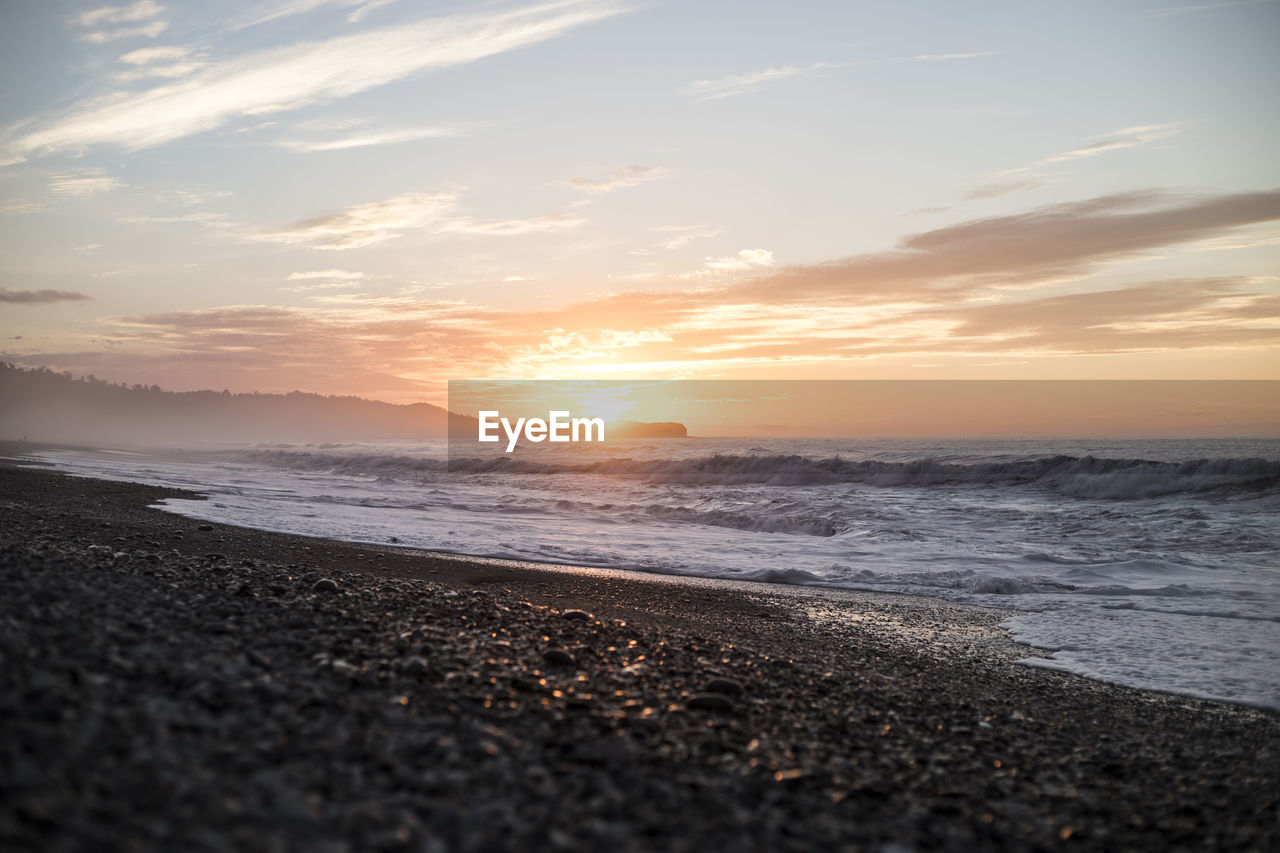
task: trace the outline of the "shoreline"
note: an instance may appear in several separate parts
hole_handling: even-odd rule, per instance
[[[653,584],[693,590],[714,598],[730,594],[764,602],[763,611],[772,601],[779,612],[799,607],[808,598],[831,602],[833,615],[837,620],[840,601],[870,610],[891,606],[918,608],[928,613],[951,614],[961,620],[966,614],[984,625],[995,625],[995,634],[984,639],[994,646],[1007,646],[1006,651],[1020,658],[1043,656],[1051,651],[1017,643],[998,623],[1023,610],[950,601],[925,594],[851,589],[817,584],[807,585],[667,573],[635,568],[600,567],[413,548],[393,543],[357,542],[204,520],[148,505],[144,509],[164,514],[178,526],[212,524],[214,529],[317,543],[337,549],[355,549],[351,557],[358,561],[371,560],[358,568],[394,577],[437,580],[457,584],[475,583],[482,584],[506,583],[514,591],[527,592],[547,583],[573,588],[596,581],[611,584]],[[195,490],[148,486],[128,481],[104,480],[63,472],[36,459],[25,459],[13,453],[18,443],[0,441],[0,470],[24,465],[71,479],[133,486],[165,492],[163,496],[205,501],[211,497]],[[27,444],[31,450],[55,450],[70,446]],[[652,614],[652,610],[636,610],[637,619]],[[1181,696],[1191,700],[1217,702],[1211,699]],[[73,447],[77,450],[96,450],[90,447]],[[269,541],[258,547],[275,547]],[[1063,672],[1064,677],[1081,677]],[[424,559],[429,565],[414,563]],[[564,597],[564,590],[553,594]]]
[[[3,652],[12,701],[0,710],[13,784],[0,799],[0,835],[23,849],[34,841],[104,837],[103,815],[122,815],[123,836],[165,847],[187,837],[135,798],[92,783],[105,769],[77,752],[93,708],[50,723],[33,685],[70,671],[99,675],[106,686],[78,676],[63,684],[62,701],[78,708],[120,680],[132,688],[116,698],[144,724],[113,755],[149,779],[223,792],[266,772],[279,790],[258,805],[247,846],[307,847],[318,837],[340,838],[357,847],[463,849],[796,849],[894,844],[951,849],[1160,846],[1169,849],[1261,849],[1276,842],[1280,799],[1280,715],[1264,710],[1130,689],[1013,662],[1036,654],[998,628],[1009,612],[921,597],[544,565],[340,542],[205,523],[148,507],[157,500],[191,493],[24,468],[0,458],[0,559],[10,591],[0,611],[10,622]],[[191,699],[157,675],[168,670],[145,653],[153,637],[144,626],[167,620],[207,673],[235,670],[218,701]],[[195,782],[148,751],[158,727],[153,708],[167,701],[215,718],[211,730],[165,722],[165,741],[194,756],[250,751],[255,769],[217,767]],[[256,734],[269,723],[255,702],[364,745],[330,756],[322,736],[298,756],[278,744],[256,749]],[[235,809],[177,793],[166,804],[215,836],[229,840]],[[356,821],[351,809],[372,807],[358,785],[333,782],[335,768],[367,779],[396,767],[376,800],[409,802],[400,812]],[[431,762],[406,762],[381,748],[444,722],[458,730],[430,741]],[[59,592],[70,584],[103,607],[54,618]],[[84,817],[62,836],[31,805],[52,802]],[[433,777],[440,760],[458,778],[449,784]],[[10,741],[21,731],[40,747],[26,751]],[[218,726],[216,716],[245,716],[245,726]],[[113,608],[136,606],[142,610],[114,621]],[[135,642],[93,642],[133,631]],[[45,779],[42,766],[61,767],[62,777]]]
[[[923,592],[852,588],[831,584],[733,578],[660,571],[644,567],[592,566],[545,559],[444,551],[386,541],[382,542],[350,540],[264,527],[241,527],[246,530],[370,550],[385,557],[387,553],[434,559],[433,575],[443,571],[463,581],[484,564],[498,571],[552,572],[591,578],[610,578],[623,583],[668,583],[687,586],[702,586],[754,596],[783,595],[782,609],[798,605],[807,596],[857,602],[866,605],[912,602],[932,609],[958,608],[957,619],[967,610],[980,618],[1000,613],[996,624],[1001,637],[986,638],[990,646],[999,646],[1002,638],[1013,647],[1017,662],[1045,661],[1040,667],[1067,677],[1077,677],[1117,687],[1181,698],[1249,708],[1280,717],[1280,706],[1243,698],[1234,700],[1217,695],[1108,680],[1055,664],[1053,654],[1061,649],[1016,639],[1014,630],[1002,626],[1009,619],[1037,611],[990,603],[956,601]],[[0,440],[0,463],[21,461],[16,451],[31,453],[65,450],[98,453],[148,454],[145,449],[134,447],[97,448],[85,445],[48,444]],[[176,486],[174,496],[197,504],[216,500],[216,495]],[[241,525],[163,508],[171,516],[198,523],[206,522],[233,528]],[[404,567],[386,563],[384,570],[403,573]],[[839,605],[834,603],[828,612],[839,621]],[[32,465],[45,466],[47,462],[26,456]],[[67,476],[94,479],[91,475],[64,472]],[[798,602],[787,602],[785,596],[799,596]],[[48,470],[60,471],[55,464]]]

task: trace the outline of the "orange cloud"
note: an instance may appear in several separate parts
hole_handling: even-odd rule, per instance
[[[402,398],[450,378],[633,375],[674,376],[845,364],[849,370],[868,359],[920,354],[952,357],[1178,351],[1205,348],[1249,348],[1274,352],[1280,340],[1280,297],[1269,280],[1245,277],[1185,278],[1105,286],[1073,283],[1074,292],[1062,292],[1063,276],[1083,277],[1101,264],[1149,250],[1193,242],[1280,218],[1280,192],[1180,199],[1153,193],[1108,196],[1001,218],[975,221],[910,236],[892,250],[814,266],[745,270],[712,286],[685,288],[615,294],[533,313],[423,298],[420,294],[382,295],[360,292],[314,300],[309,307],[238,306],[109,319],[114,330],[111,363],[151,382],[159,363],[217,369],[240,389],[287,390],[291,387]],[[315,220],[299,228],[327,235],[352,223]],[[73,353],[42,355],[42,362],[73,369]],[[298,275],[335,277],[333,270]],[[101,374],[102,355],[91,366]]]

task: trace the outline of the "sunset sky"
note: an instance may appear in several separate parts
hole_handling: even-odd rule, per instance
[[[319,0],[101,5],[58,2],[0,5],[0,360],[176,389],[293,390],[443,402],[445,380],[492,378],[1043,379],[1280,378],[1280,2],[764,2],[677,0],[522,3]]]

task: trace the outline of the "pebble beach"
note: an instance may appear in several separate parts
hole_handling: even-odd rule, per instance
[[[165,497],[198,497],[171,489],[69,477],[9,460],[0,464],[0,844],[4,850],[744,850],[1268,850],[1280,843],[1280,717],[1271,712],[1128,689],[1016,664],[1035,652],[1012,642],[998,625],[1009,613],[927,599],[559,568],[342,543],[199,522],[150,508]]]

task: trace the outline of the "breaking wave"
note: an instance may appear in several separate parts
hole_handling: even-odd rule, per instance
[[[1066,496],[1085,499],[1133,500],[1187,494],[1248,492],[1256,494],[1280,491],[1280,460],[1222,458],[1175,462],[1060,455],[993,462],[964,463],[926,458],[903,462],[817,458],[795,455],[717,455],[686,459],[606,459],[580,463],[532,460],[503,457],[442,459],[380,454],[343,454],[273,450],[261,450],[238,454],[245,461],[281,468],[318,471],[343,475],[435,480],[446,474],[467,475],[502,474],[525,475],[588,474],[635,479],[664,484],[705,486],[754,484],[776,486],[826,485],[848,483],[879,487],[1025,487],[1045,489]]]

